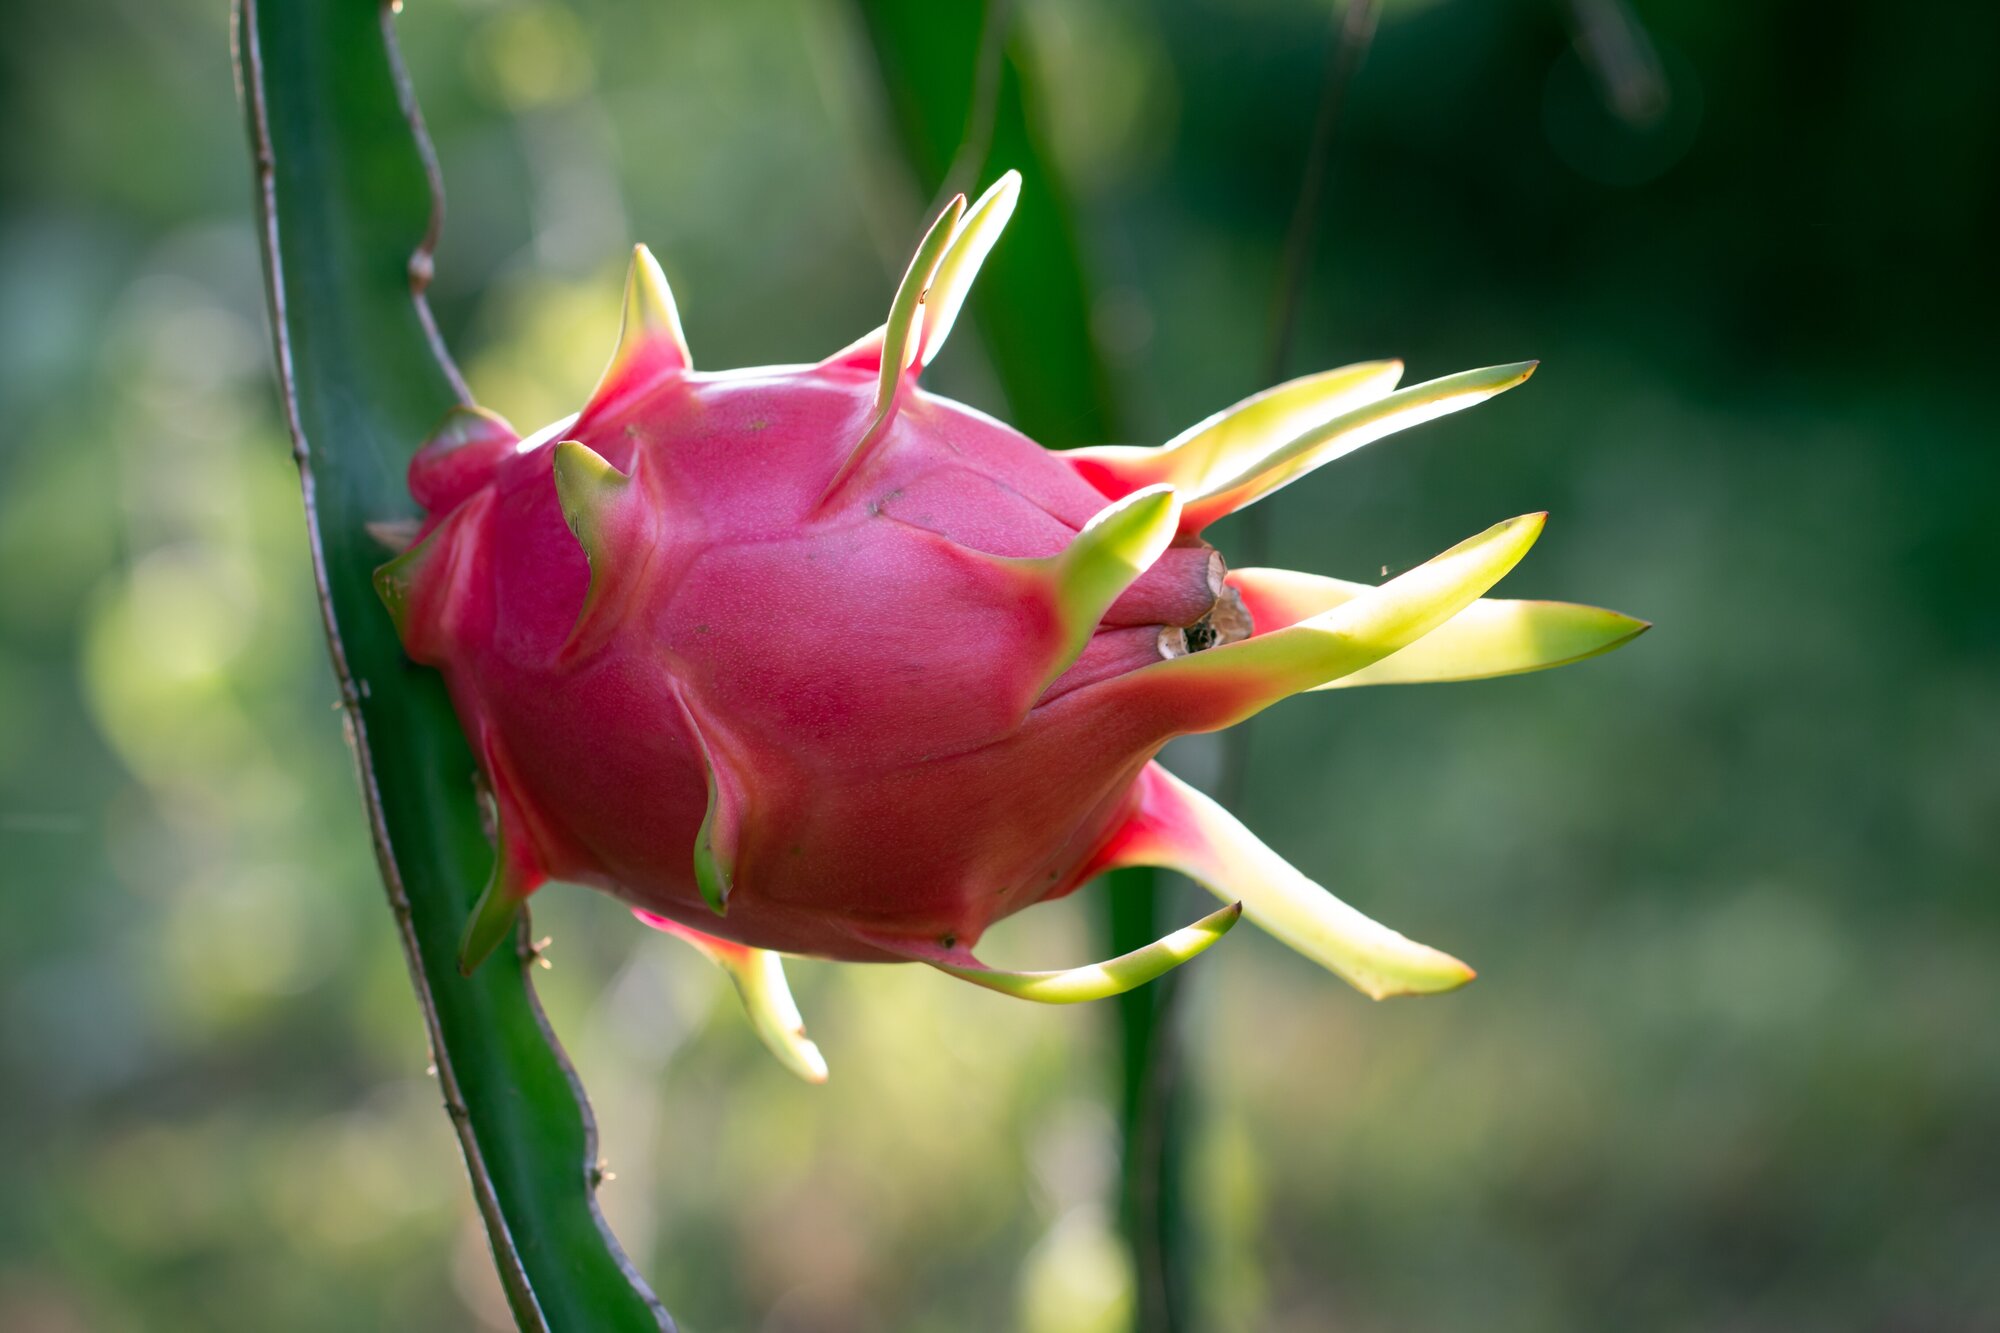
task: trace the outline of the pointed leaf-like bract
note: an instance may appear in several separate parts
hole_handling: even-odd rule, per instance
[[[505,849],[497,851],[492,872],[477,903],[468,918],[460,941],[458,963],[461,974],[468,976],[488,958],[513,927],[527,894],[514,881]]]
[[[683,697],[679,701],[684,722],[703,762],[708,802],[691,857],[697,886],[704,901],[719,916],[726,915],[728,901],[735,884],[737,855],[747,791],[729,760],[718,749],[701,727],[694,707]]]
[[[921,346],[925,296],[964,210],[966,201],[962,194],[952,198],[922,239],[895,293],[884,329],[878,383],[870,422],[860,440],[846,456],[818,500],[823,507],[859,467],[893,420],[908,385],[905,372],[913,365]]]
[[[477,496],[450,512],[429,534],[374,571],[372,585],[395,625],[406,652],[415,660],[428,662],[444,643],[457,598],[456,583],[462,563],[459,556],[466,544],[458,538],[463,528],[479,523],[490,506],[489,498]]]
[[[1106,683],[1109,688],[1133,691],[1162,703],[1173,732],[1217,730],[1243,720],[1278,700],[1361,670],[1430,633],[1487,591],[1521,559],[1539,535],[1547,515],[1538,513],[1504,521],[1358,598],[1284,628],[1144,667]]]
[[[400,638],[408,645],[424,588],[436,575],[439,564],[451,546],[445,534],[447,523],[440,525],[422,541],[408,546],[398,555],[375,570],[373,576],[375,590],[395,625]]]
[[[730,805],[720,783],[716,768],[711,760],[707,768],[707,808],[697,834],[693,855],[693,864],[697,885],[703,899],[718,916],[725,915],[734,880],[733,831],[725,823]]]
[[[640,376],[649,379],[656,374],[690,369],[692,364],[677,306],[659,263],[645,244],[635,245],[624,294],[623,313],[618,344],[582,415],[588,417]]]
[[[721,939],[642,909],[634,909],[634,916],[651,927],[673,935],[695,947],[728,975],[759,1038],[786,1069],[805,1081],[818,1085],[828,1078],[828,1065],[816,1044],[808,1037],[801,1015],[788,985],[781,954]]]
[[[1117,835],[1100,868],[1141,865],[1167,867],[1191,877],[1224,900],[1240,901],[1248,919],[1304,956],[1329,969],[1372,998],[1449,991],[1473,979],[1473,970],[1455,958],[1412,940],[1362,914],[1295,869],[1211,799],[1153,762],[1141,772],[1136,809]]]
[[[1242,915],[1243,904],[1234,903],[1139,949],[1106,961],[1058,971],[1008,971],[988,968],[961,945],[934,945],[863,934],[866,941],[987,989],[1040,1003],[1069,1004],[1114,996],[1141,986],[1206,950],[1231,929]]]
[[[485,886],[461,934],[458,962],[460,973],[469,977],[505,937],[519,915],[522,904],[547,878],[528,832],[528,819],[514,794],[516,789],[503,753],[490,736],[482,740],[483,769],[490,794],[495,857]]]
[[[769,950],[746,949],[735,963],[724,963],[759,1036],[787,1068],[804,1080],[814,1084],[825,1083],[829,1073],[826,1061],[816,1044],[807,1036],[803,1019],[790,990],[781,955]]]
[[[1108,608],[1160,557],[1176,535],[1181,505],[1173,487],[1156,484],[1110,505],[1093,517],[1063,551],[1051,557],[1023,562],[1042,583],[1057,620],[1060,636],[1056,654],[1039,685],[1043,689],[1078,659],[1088,644]]]
[[[634,493],[634,478],[620,472],[588,446],[577,440],[562,440],[552,450],[554,478],[558,497],[566,522],[584,552],[590,568],[590,583],[566,651],[580,651],[593,636],[589,631],[597,612],[606,605],[606,590],[619,576],[633,573],[629,567],[620,572],[613,550],[622,551],[628,564],[643,557],[650,545],[642,541],[618,542],[616,532],[622,517],[636,524],[643,518],[644,501]]]
[[[1258,393],[1206,419],[1159,447],[1112,445],[1068,450],[1059,455],[1104,494],[1116,497],[1146,485],[1167,481],[1187,496],[1203,496],[1211,484],[1232,476],[1312,429],[1391,393],[1403,372],[1401,361],[1377,361],[1356,364],[1306,376]]]
[[[928,366],[941,349],[955,323],[980,268],[1016,209],[1022,179],[1018,171],[1008,170],[962,216],[937,267],[923,305],[918,366]]]
[[[1608,609],[1564,602],[1481,598],[1424,637],[1368,667],[1316,687],[1321,690],[1367,685],[1466,681],[1535,671],[1577,662],[1619,648],[1651,627],[1649,623]],[[1323,613],[1375,591],[1372,585],[1279,569],[1247,568],[1230,571],[1226,581],[1240,593],[1259,633],[1268,632]]]
[[[1388,435],[1470,407],[1524,382],[1535,371],[1535,361],[1463,372],[1399,390],[1329,419],[1288,440],[1274,441],[1263,451],[1245,449],[1233,472],[1219,471],[1208,478],[1198,494],[1189,498],[1183,519],[1183,530],[1196,533],[1220,517],[1249,505],[1322,465]]]

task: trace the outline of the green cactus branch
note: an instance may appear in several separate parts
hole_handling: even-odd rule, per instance
[[[301,476],[320,599],[383,879],[425,1021],[443,1101],[454,1126],[510,1305],[522,1329],[671,1331],[674,1323],[617,1246],[594,1201],[599,1171],[595,1128],[580,1085],[546,1022],[529,981],[526,913],[516,932],[520,964],[458,975],[459,932],[492,860],[472,779],[475,766],[437,674],[410,666],[370,584],[383,555],[366,526],[412,515],[403,477],[410,454],[442,415],[467,396],[422,297],[442,212],[437,173],[395,45],[391,5],[381,0],[236,0],[235,48],[253,155],[271,321],[285,414]]]

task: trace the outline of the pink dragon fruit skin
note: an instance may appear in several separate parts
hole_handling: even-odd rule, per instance
[[[1223,727],[1303,688],[1381,680],[1455,679],[1532,669],[1608,650],[1645,626],[1594,607],[1479,600],[1534,541],[1540,515],[1501,524],[1381,588],[1226,566],[1200,536],[1205,524],[1372,438],[1477,401],[1525,379],[1532,366],[1502,367],[1393,392],[1399,366],[1364,365],[1292,382],[1207,421],[1162,448],[1049,452],[997,420],[918,388],[1019,188],[1011,173],[970,209],[955,199],[923,240],[881,330],[819,364],[706,374],[693,369],[664,278],[643,246],[635,255],[619,349],[584,410],[524,441],[490,413],[460,408],[411,464],[410,491],[428,514],[414,544],[377,578],[412,659],[441,670],[491,791],[498,843],[494,876],[468,927],[462,961],[469,971],[506,934],[521,900],[551,877],[605,889],[728,968],[768,1043],[800,1074],[825,1076],[783,985],[780,952],[854,961],[920,961],[1005,992],[1057,1002],[1117,993],[1201,952],[1244,913],[1375,996],[1461,985],[1471,970],[1364,918],[1283,863],[1227,814],[1150,762],[1172,736]],[[1214,888],[1230,906],[1126,958],[1050,974],[987,970],[970,952],[990,924],[1123,863],[1173,865]]]

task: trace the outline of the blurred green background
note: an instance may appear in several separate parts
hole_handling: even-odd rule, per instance
[[[1344,110],[1289,372],[1400,354],[1417,377],[1539,355],[1528,388],[1335,465],[1268,505],[1261,539],[1271,562],[1358,578],[1405,566],[1504,515],[1551,508],[1550,532],[1503,592],[1602,602],[1661,625],[1615,657],[1535,678],[1298,699],[1250,727],[1245,821],[1352,901],[1482,969],[1454,997],[1374,1006],[1254,932],[1233,937],[1189,974],[1203,1330],[1967,1330],[2000,1328],[2000,638],[1991,248],[2000,227],[2000,8],[1641,0],[1665,101],[1649,106],[1643,68],[1579,57],[1599,3],[1391,2]],[[374,873],[314,609],[299,500],[270,380],[246,167],[220,0],[78,0],[11,10],[0,58],[0,906],[0,1330],[419,1330],[507,1326]],[[611,1221],[688,1331],[1118,1330],[1128,1282],[1108,1213],[1116,1163],[1107,1009],[1029,1007],[904,968],[792,969],[834,1081],[797,1085],[758,1048],[716,973],[601,898],[560,887],[536,899],[553,966],[542,987],[602,1122]],[[434,304],[479,396],[525,427],[571,409],[609,353],[625,247],[644,238],[665,262],[703,365],[811,360],[878,322],[924,204],[897,152],[864,29],[834,0],[667,6],[596,0],[412,0],[399,25],[451,192]],[[1275,279],[1321,79],[1329,8],[1288,0],[1022,0],[1016,18],[1046,137],[1071,181],[1097,297],[1093,320],[1135,440],[1155,440],[1264,384]],[[1084,957],[1089,914],[1072,904],[1008,923],[990,949],[999,961]],[[936,387],[1005,411],[971,335],[933,373]]]

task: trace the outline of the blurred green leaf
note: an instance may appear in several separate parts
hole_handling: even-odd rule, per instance
[[[394,45],[390,5],[369,0],[237,0],[237,49],[252,142],[279,372],[302,476],[321,595],[385,882],[432,1042],[440,1088],[455,1125],[512,1309],[523,1329],[671,1329],[672,1321],[633,1270],[596,1209],[596,1132],[581,1089],[546,1024],[522,966],[489,966],[468,980],[456,972],[457,937],[491,862],[472,783],[475,767],[438,676],[409,664],[371,586],[371,571],[385,556],[364,525],[410,514],[403,469],[427,430],[465,395],[422,301],[438,214],[435,174]]]

